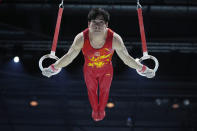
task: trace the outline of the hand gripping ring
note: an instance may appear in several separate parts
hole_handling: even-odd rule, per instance
[[[42,72],[44,69],[42,65],[43,60],[47,58],[56,59],[54,60],[58,60],[60,59],[56,56],[51,54],[47,54],[47,55],[42,56],[39,61],[39,67]],[[58,74],[60,72],[62,68],[59,68],[57,72]]]
[[[155,66],[153,70],[155,72],[158,70],[159,64],[158,60],[153,56],[149,55],[145,55],[139,59],[140,64],[143,60],[151,59],[155,62]],[[144,76],[146,75],[142,73],[137,70],[136,70],[139,75]]]

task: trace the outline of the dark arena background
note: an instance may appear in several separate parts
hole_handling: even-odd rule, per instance
[[[112,60],[114,69],[114,75],[110,91],[109,102],[114,104],[114,108],[106,107],[106,118],[99,122],[95,122],[91,117],[91,107],[89,103],[86,86],[84,81],[83,72],[83,67],[84,59],[81,51],[74,61],[57,75],[48,78],[43,76],[38,64],[39,60],[42,56],[50,53],[52,43],[56,24],[59,6],[62,0],[0,0],[0,131],[197,131],[197,28],[197,0],[141,0],[140,3],[143,8],[143,15],[148,51],[149,54],[155,56],[158,60],[160,65],[155,77],[150,79],[141,76],[133,69],[125,65],[115,52]],[[59,57],[63,56],[68,50],[71,45],[74,38],[77,34],[87,28],[87,15],[90,9],[96,7],[100,7],[105,9],[111,14],[109,27],[121,36],[130,55],[135,58],[143,57],[141,45],[141,40],[136,5],[136,0],[64,0],[64,9],[62,17],[56,54]],[[145,61],[152,69],[154,66],[153,61]],[[15,56],[19,56],[19,62],[15,63],[13,60]],[[45,68],[49,64],[47,60],[44,62]]]

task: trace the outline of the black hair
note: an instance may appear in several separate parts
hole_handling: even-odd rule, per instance
[[[88,19],[89,23],[91,20],[95,20],[98,16],[102,16],[105,22],[109,22],[110,18],[110,14],[105,10],[101,8],[94,8],[92,9],[91,9],[88,15]]]

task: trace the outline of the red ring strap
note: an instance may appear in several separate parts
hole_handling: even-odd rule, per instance
[[[137,10],[138,14],[138,17],[140,29],[141,36],[142,46],[143,52],[147,52],[147,49],[146,40],[144,28],[143,19],[142,12],[142,8],[138,8]]]
[[[60,25],[61,24],[61,20],[63,11],[63,8],[59,8],[58,16],[56,26],[55,32],[53,40],[53,42],[52,46],[51,51],[54,51],[55,53],[56,50],[58,38]]]

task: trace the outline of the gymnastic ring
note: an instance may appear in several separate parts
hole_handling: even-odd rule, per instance
[[[57,56],[49,54],[42,56],[39,61],[39,67],[42,72],[44,69],[42,65],[43,60],[47,58],[56,59],[54,60],[59,60],[59,58]],[[59,68],[57,72],[58,74],[60,72],[62,68]]]
[[[139,59],[138,60],[140,63],[144,60],[151,59],[155,62],[155,66],[153,70],[156,74],[157,69],[158,71],[159,64],[158,59],[157,61],[156,57],[149,55],[145,55]],[[137,70],[136,70],[139,75],[144,76],[146,75],[142,73]]]

